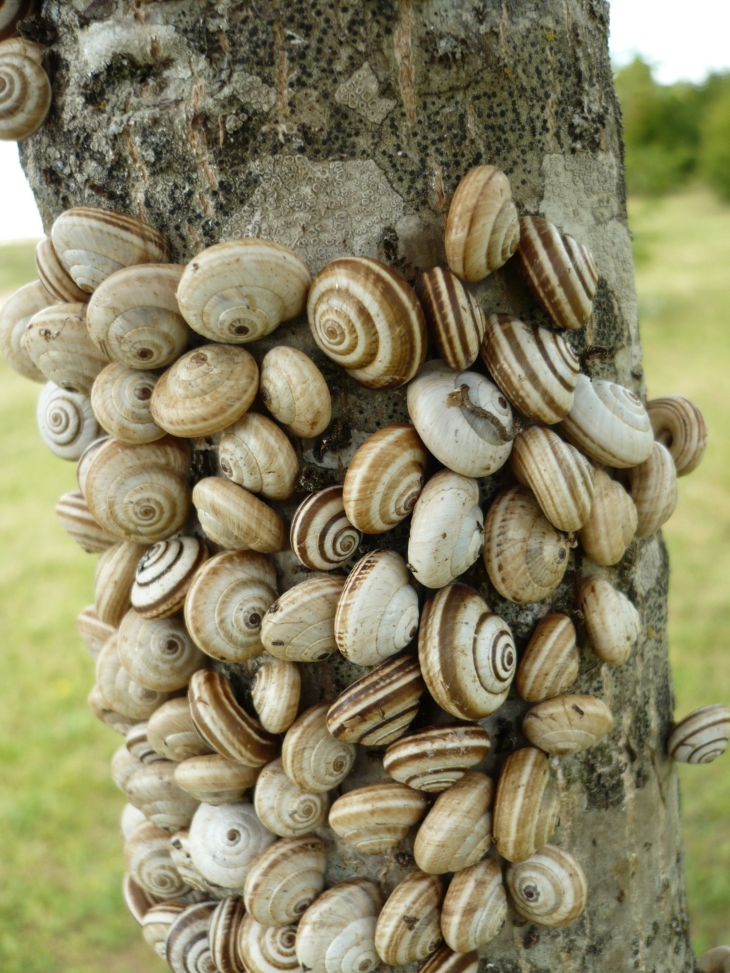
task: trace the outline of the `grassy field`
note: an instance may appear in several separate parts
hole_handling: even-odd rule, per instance
[[[65,536],[52,511],[59,494],[75,488],[74,465],[58,460],[40,444],[33,417],[38,389],[0,362],[0,447],[3,460],[0,481],[0,644],[0,834],[0,969],[5,973],[145,973],[162,970],[123,907],[119,887],[123,868],[117,818],[124,801],[108,779],[108,758],[121,739],[92,720],[84,700],[93,679],[93,666],[75,632],[75,615],[91,598],[95,558],[83,553]],[[711,434],[707,457],[697,473],[680,481],[680,506],[665,532],[672,559],[670,633],[679,715],[711,701],[730,702],[730,660],[725,642],[730,629],[730,385],[726,375],[730,361],[730,209],[721,207],[707,194],[693,193],[655,203],[632,203],[646,370],[650,396],[674,392],[692,397],[706,414]],[[694,937],[698,951],[730,939],[730,757],[710,766],[682,768],[684,830]],[[33,277],[31,247],[22,247],[11,259],[0,249],[0,290]]]

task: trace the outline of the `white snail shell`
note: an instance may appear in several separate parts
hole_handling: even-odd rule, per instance
[[[127,781],[124,789],[130,803],[141,810],[150,822],[163,830],[174,831],[188,826],[198,805],[197,800],[179,787],[175,780],[175,763],[165,760],[159,760],[140,768],[131,775]]]
[[[95,606],[86,606],[77,617],[77,627],[79,634],[85,643],[92,659],[96,659],[100,650],[108,639],[114,632],[114,626],[101,621],[96,612]]]
[[[64,459],[76,461],[88,446],[100,436],[102,432],[92,409],[91,401],[87,395],[62,388],[49,381],[42,390],[38,400],[36,415],[40,434],[43,441],[54,454]]]
[[[405,878],[392,892],[379,914],[375,934],[375,947],[382,961],[392,966],[398,966],[423,959],[439,947],[442,941],[440,926],[440,908],[445,892],[445,881],[439,876],[426,874],[421,871],[416,871]]]
[[[606,735],[612,729],[613,719],[611,712],[605,703],[593,696],[573,694],[545,700],[532,707],[527,713],[523,721],[523,732],[530,742],[550,754],[562,756],[578,753],[592,746]]]
[[[292,782],[305,791],[316,794],[331,790],[343,781],[352,769],[356,752],[355,746],[344,741],[335,739],[328,731],[326,720],[328,707],[326,703],[309,708],[292,724],[285,736],[281,753],[283,769]]]
[[[417,866],[427,874],[442,874],[459,871],[474,864],[485,856],[491,842],[492,820],[491,807],[494,794],[494,783],[491,778],[479,772],[471,771],[464,775],[440,795],[420,826],[414,842],[414,856]]]
[[[257,780],[254,797],[254,803],[258,816],[269,830],[283,837],[297,837],[308,833],[319,827],[326,821],[329,804],[329,797],[327,792],[312,794],[301,789],[289,779],[283,768],[282,759],[277,758],[262,769]]]
[[[46,377],[34,362],[24,347],[23,337],[27,324],[34,315],[49,305],[49,296],[39,281],[35,281],[20,288],[5,301],[0,312],[0,352],[14,370],[32,381],[46,383]]]
[[[284,926],[298,921],[306,910],[324,889],[324,877],[327,856],[323,842],[312,833],[301,837],[281,839],[262,852],[252,865],[246,877],[243,892],[246,909],[258,923],[269,926]]]
[[[261,640],[264,648],[273,656],[290,662],[313,662],[322,661],[336,651],[335,630],[335,615],[345,580],[337,576],[322,576],[308,579],[285,592],[268,608],[261,625]]]
[[[116,544],[118,539],[102,527],[93,516],[81,492],[75,491],[63,495],[56,504],[56,514],[61,524],[73,539],[88,553],[100,553]]]
[[[194,486],[192,497],[200,524],[206,535],[216,544],[234,550],[252,550],[264,553],[270,553],[282,550],[286,542],[286,532],[283,520],[272,508],[238,485],[220,477],[205,477]]]
[[[238,941],[245,915],[245,909],[241,895],[230,895],[221,901],[212,915],[208,935],[213,962],[218,973],[253,973],[246,969],[238,947]]]
[[[120,830],[124,841],[127,841],[133,832],[138,826],[146,821],[146,818],[142,811],[135,807],[128,802],[124,807],[120,819]]]
[[[413,788],[431,793],[441,792],[449,787],[472,767],[486,757],[490,748],[489,734],[479,724],[459,724],[453,723],[427,727],[397,741],[389,746],[383,760],[384,769],[392,778]]]
[[[167,936],[165,950],[165,959],[173,973],[216,973],[214,961],[210,949],[208,934],[211,917],[215,908],[215,902],[199,902],[188,906],[172,923]]]
[[[98,686],[94,685],[88,695],[87,700],[88,707],[93,716],[106,726],[123,736],[135,725],[136,721],[116,712],[103,696]]]
[[[396,782],[387,782],[359,788],[341,796],[332,805],[329,816],[330,827],[349,844],[353,846],[362,854],[380,854],[397,845],[408,833],[409,829],[418,823],[427,810],[427,801],[420,792]]]
[[[205,656],[199,650],[187,632],[181,615],[160,619],[146,619],[131,608],[120,622],[117,642],[120,659],[132,678],[147,688],[169,693],[187,685],[192,674],[205,665]]]
[[[71,278],[59,258],[50,238],[44,236],[37,245],[35,252],[35,262],[40,282],[54,303],[84,303],[89,301],[89,295],[80,289]]]
[[[144,939],[154,950],[161,959],[165,961],[165,950],[167,935],[174,921],[187,907],[188,903],[184,901],[173,900],[168,902],[156,903],[149,908],[140,919]]]
[[[636,536],[640,538],[649,537],[669,519],[674,511],[678,498],[676,470],[673,459],[668,449],[659,442],[655,442],[651,454],[644,462],[628,471],[629,492],[637,513],[637,521]]]
[[[124,743],[114,753],[110,762],[110,775],[114,783],[119,789],[123,791],[127,780],[137,770],[141,768],[142,764],[141,760],[134,754],[129,749]]]
[[[117,635],[114,634],[99,653],[96,662],[96,672],[97,684],[103,698],[110,708],[133,722],[148,719],[156,709],[169,698],[169,693],[151,689],[143,686],[133,679],[122,665],[117,648]]]
[[[266,499],[285,500],[293,493],[299,470],[297,456],[288,437],[273,421],[259,414],[248,412],[224,430],[218,448],[220,468],[227,477],[252,493],[259,493]]]
[[[604,566],[618,564],[635,535],[638,522],[637,511],[632,499],[618,480],[612,480],[604,470],[599,467],[594,468],[594,496],[589,516],[579,533],[579,538],[585,552],[594,563]]]
[[[496,860],[488,858],[460,871],[452,879],[442,905],[441,924],[444,939],[450,948],[460,953],[465,953],[484,945],[496,936],[504,924],[507,913],[507,902],[500,865]]]
[[[23,141],[35,133],[44,123],[51,105],[52,93],[50,82],[45,71],[37,60],[24,54],[0,49],[0,140]]]
[[[531,637],[520,662],[516,678],[516,685],[521,697],[530,702],[537,702],[560,695],[572,685],[578,676],[580,656],[576,646],[576,632],[572,621],[565,615],[556,613],[545,616],[539,623]]]
[[[730,734],[730,709],[717,703],[694,711],[673,727],[667,743],[667,751],[670,757],[676,761],[694,764],[709,763],[725,752]]]
[[[195,537],[183,536],[159,542],[146,549],[138,561],[130,595],[131,605],[137,613],[146,618],[156,619],[169,617],[182,609],[190,586],[198,570],[208,557],[208,551],[204,543]]]
[[[301,688],[301,675],[297,663],[274,659],[259,668],[251,684],[252,703],[262,725],[270,733],[283,733],[291,726],[298,712]]]
[[[159,375],[155,372],[135,370],[117,363],[112,363],[104,368],[95,379],[91,392],[91,403],[96,419],[105,430],[120,441],[131,443],[147,443],[157,441],[165,436],[165,431],[154,421],[150,409],[151,398]]]
[[[191,888],[204,893],[206,899],[220,899],[225,892],[221,887],[209,882],[202,876],[193,863],[189,848],[189,829],[181,828],[172,835],[170,840],[171,856],[180,875]]]
[[[510,754],[501,771],[494,800],[492,833],[495,846],[500,855],[510,861],[521,861],[526,859],[550,838],[557,824],[559,802],[556,788],[552,786],[548,761],[544,753],[534,748],[522,748]]]
[[[261,365],[260,392],[263,403],[276,420],[282,424],[290,434],[304,438],[313,438],[323,432],[329,424],[332,415],[330,393],[324,378],[314,362],[300,350],[286,346],[277,346],[266,353]]]
[[[56,304],[37,312],[29,321],[23,333],[22,345],[31,360],[47,379],[66,389],[88,395],[95,379],[106,363],[106,359],[89,338],[85,322],[86,304]]]
[[[673,395],[651,400],[646,404],[655,439],[669,450],[674,460],[677,476],[687,475],[695,470],[703,458],[707,442],[707,428],[703,415],[697,406],[689,400],[680,396]]]
[[[624,594],[616,590],[607,580],[595,576],[579,582],[577,606],[583,613],[587,631],[595,652],[602,661],[615,665],[625,663],[642,631],[640,617],[636,608]]]
[[[521,916],[539,925],[555,928],[563,927],[576,919],[584,910],[587,897],[587,885],[585,875],[579,863],[564,849],[546,844],[524,862],[507,865],[505,878],[512,904]]]
[[[103,622],[117,628],[130,606],[130,592],[138,561],[146,550],[145,546],[129,542],[120,542],[102,553],[97,564],[95,575],[95,602],[97,617]]]
[[[245,792],[255,784],[258,774],[258,770],[226,758],[216,753],[206,753],[184,759],[175,769],[175,779],[179,787],[191,794],[195,799],[205,804],[216,805],[242,801]]]
[[[357,550],[361,540],[361,534],[350,522],[345,513],[343,501],[343,488],[335,484],[307,497],[297,509],[292,520],[290,532],[290,542],[292,549],[301,563],[315,571],[329,571],[349,560]]]
[[[295,949],[297,925],[290,925],[279,927],[268,927],[256,922],[251,915],[245,914],[238,936],[238,951],[248,973],[294,973],[300,969]]]
[[[158,754],[168,760],[178,763],[199,755],[210,754],[211,749],[199,735],[192,720],[189,704],[186,697],[178,697],[169,700],[153,713],[147,724],[147,739],[150,747]]]
[[[162,900],[176,899],[187,892],[188,888],[180,877],[172,861],[169,846],[169,834],[149,823],[143,823],[136,828],[125,845],[125,865],[132,879],[144,890]]]
[[[369,973],[379,964],[374,943],[376,919],[382,905],[382,898],[375,884],[364,879],[356,878],[337,884],[318,897],[303,916],[297,931],[296,954],[302,969],[315,973],[349,973],[352,969],[362,973]]]
[[[201,804],[196,811],[191,822],[189,839],[191,856],[194,864],[206,880],[226,888],[242,886],[253,862],[259,854],[275,841],[275,836],[265,828],[256,815],[253,805],[247,802],[238,802],[215,806]]]
[[[416,284],[415,289],[421,303],[432,336],[442,360],[452,369],[462,370],[470,367],[477,358],[486,325],[483,313],[477,301],[461,283],[456,275],[444,268],[436,267],[423,273]]]

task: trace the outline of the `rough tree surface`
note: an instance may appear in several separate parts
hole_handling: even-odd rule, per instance
[[[315,273],[332,258],[350,254],[379,257],[413,281],[419,271],[443,261],[442,232],[450,197],[462,176],[477,163],[494,163],[509,175],[520,212],[543,215],[590,247],[598,260],[600,279],[592,325],[571,337],[577,349],[605,345],[611,356],[588,365],[589,372],[644,392],[629,232],[626,219],[619,116],[607,50],[608,4],[603,0],[289,0],[281,4],[240,0],[173,0],[136,5],[126,0],[46,0],[24,32],[49,44],[55,103],[49,121],[20,151],[47,230],[61,210],[81,203],[119,209],[144,217],[164,233],[181,264],[210,243],[256,234],[292,246]],[[667,556],[657,536],[633,543],[618,569],[598,569],[575,551],[563,585],[549,602],[518,608],[495,595],[480,563],[465,577],[512,626],[519,648],[549,609],[572,610],[576,578],[600,572],[629,595],[642,612],[643,635],[628,664],[614,668],[598,663],[577,617],[583,664],[575,691],[597,694],[611,706],[616,722],[610,737],[578,756],[551,761],[562,793],[561,823],[554,840],[574,853],[586,870],[590,892],[586,913],[565,930],[538,929],[511,913],[501,935],[484,950],[486,969],[507,973],[522,971],[688,971],[692,966],[682,869],[677,778],[662,748],[673,705],[667,650]],[[295,343],[313,355],[330,383],[336,420],[322,438],[301,445],[302,490],[341,481],[350,455],[369,433],[388,422],[407,418],[404,391],[372,393],[350,381],[316,351],[303,320],[248,348],[259,358],[270,344]],[[331,847],[329,879],[369,874],[389,891],[413,863],[405,853],[365,858],[341,843]],[[530,322],[548,323],[509,266],[474,288],[486,312],[511,312]],[[508,752],[525,742],[518,729],[526,705],[513,694],[507,705],[485,721],[494,745],[483,769],[495,775]],[[342,661],[309,668],[308,702],[333,694],[361,670]],[[382,778],[380,755],[361,751],[355,779],[362,783]],[[300,579],[289,554],[278,557],[283,586]],[[364,544],[405,549],[405,529]],[[199,442],[198,471],[211,470],[215,454]],[[503,485],[507,474],[483,482],[485,501]],[[429,711],[418,718],[423,725],[439,715]]]

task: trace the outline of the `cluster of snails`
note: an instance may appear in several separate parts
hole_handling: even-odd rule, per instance
[[[154,228],[125,214],[85,207],[62,213],[36,251],[39,281],[22,288],[0,311],[0,347],[13,368],[44,385],[37,411],[42,440],[60,457],[78,462],[79,489],[58,501],[58,519],[84,550],[99,553],[94,604],[81,612],[77,625],[97,665],[91,712],[126,739],[112,759],[112,778],[124,793],[125,899],[145,938],[177,973],[308,971],[334,973],[419,962],[422,973],[476,970],[477,950],[498,935],[509,907],[537,926],[563,927],[584,911],[588,885],[581,864],[550,840],[559,822],[560,796],[550,760],[582,752],[609,734],[614,718],[602,699],[571,691],[580,671],[576,629],[569,614],[545,610],[520,658],[509,626],[461,576],[481,558],[492,585],[503,598],[520,605],[547,601],[563,582],[571,548],[579,544],[597,568],[578,582],[577,607],[596,656],[609,665],[625,664],[642,631],[638,610],[605,576],[635,538],[649,537],[669,518],[676,503],[676,479],[700,463],[707,434],[699,409],[678,395],[648,403],[612,382],[587,378],[563,333],[483,311],[463,282],[481,280],[513,256],[540,305],[559,329],[580,329],[590,318],[598,271],[589,250],[540,217],[518,217],[505,173],[482,165],[468,172],[456,191],[446,223],[447,266],[425,271],[414,289],[387,265],[363,256],[335,259],[314,278],[293,250],[273,242],[250,238],[212,245],[183,266],[169,263],[166,242]],[[386,424],[358,446],[339,484],[313,491],[285,518],[300,474],[300,443],[323,434],[333,415],[328,384],[313,359],[294,347],[244,348],[305,312],[315,343],[325,356],[371,390],[406,387],[409,422]],[[667,748],[675,760],[707,763],[724,750],[730,735],[730,709],[710,705],[672,727]],[[411,836],[413,870],[387,894],[369,878],[352,878],[325,889],[328,853],[346,848],[349,858],[390,853]],[[480,723],[504,704],[513,684],[530,707],[521,726],[529,745],[511,752],[495,781],[477,768],[490,751],[490,736]],[[306,669],[337,654],[365,671],[333,698],[304,707]],[[363,537],[386,534],[411,517],[406,560],[388,546],[360,554]],[[352,789],[345,784],[363,749],[382,760],[383,780]],[[509,464],[514,480],[482,512],[478,482]],[[282,592],[273,554],[296,562],[303,579]],[[193,483],[192,457],[196,449],[214,453],[217,468]],[[432,726],[410,728],[420,709],[443,710]],[[429,331],[440,358],[427,361]],[[491,378],[472,367],[480,354]],[[432,456],[442,468],[426,480]]]

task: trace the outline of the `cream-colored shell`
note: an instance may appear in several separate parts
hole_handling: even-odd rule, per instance
[[[145,546],[129,542],[120,542],[102,553],[97,563],[95,575],[95,605],[97,616],[101,621],[116,629],[130,606],[130,592],[139,560],[145,552]]]
[[[87,697],[87,705],[93,716],[106,726],[123,736],[137,722],[117,712],[104,698],[98,686],[94,684]]]
[[[108,361],[89,338],[85,321],[86,304],[56,304],[39,311],[29,320],[22,337],[22,346],[33,363],[48,380],[66,389],[88,395],[96,377]]]
[[[714,947],[695,960],[696,968],[703,973],[730,973],[730,946],[726,945],[722,946]]]
[[[595,652],[602,661],[615,665],[625,663],[642,631],[640,616],[636,608],[623,593],[619,592],[605,579],[596,576],[581,580],[578,590],[577,607],[583,612],[586,628]]]
[[[301,675],[297,663],[274,659],[259,668],[251,684],[251,695],[254,708],[264,729],[272,733],[283,733],[289,728],[297,716],[301,690]]]
[[[285,772],[281,758],[277,758],[262,769],[257,780],[254,797],[254,803],[258,816],[269,830],[283,837],[296,837],[310,832],[319,827],[326,821],[330,798],[326,792],[314,794],[302,790],[291,781]]]
[[[695,470],[701,461],[707,444],[707,428],[703,415],[697,406],[689,400],[680,396],[672,395],[648,401],[647,410],[651,422],[655,440],[667,448],[671,454],[675,464],[677,476],[687,475]]]
[[[423,273],[415,286],[431,335],[441,358],[449,367],[458,370],[469,368],[477,358],[486,325],[485,319],[479,303],[450,270],[440,267],[435,267]]]
[[[361,541],[361,534],[349,521],[344,511],[342,486],[334,485],[310,495],[298,507],[291,522],[290,545],[298,560],[313,571],[329,571],[341,565],[354,555]]]
[[[423,871],[430,874],[444,874],[448,872],[457,872],[474,864],[485,856],[491,842],[492,819],[491,808],[494,792],[494,784],[491,778],[479,772],[471,771],[464,775],[440,795],[420,826],[415,839],[413,852],[416,864]]]
[[[353,790],[339,797],[332,805],[329,816],[329,824],[333,831],[363,854],[380,854],[397,845],[408,833],[409,829],[420,821],[428,807],[425,797],[418,791],[397,782],[375,784]]]
[[[124,807],[120,819],[120,831],[124,841],[127,841],[133,832],[138,826],[146,821],[145,815],[140,810],[128,802]]]
[[[91,461],[101,447],[110,437],[107,435],[102,435],[97,440],[90,444],[82,454],[77,464],[77,480],[81,494],[85,496],[85,491],[86,479]]]
[[[108,433],[121,441],[131,443],[147,443],[157,441],[165,436],[165,431],[153,420],[150,408],[150,402],[159,373],[132,369],[122,364],[112,363],[104,368],[95,379],[91,392],[91,406],[98,422]]]
[[[445,941],[450,948],[460,953],[466,953],[486,944],[496,936],[504,924],[507,913],[507,901],[500,864],[496,860],[488,858],[458,872],[452,879],[442,905],[441,926]]]
[[[301,967],[309,973],[349,973],[352,969],[362,973],[369,973],[379,964],[374,943],[376,919],[382,905],[382,897],[377,887],[371,882],[361,878],[355,878],[336,885],[318,897],[303,916],[297,931],[296,954]]]
[[[202,529],[215,544],[234,550],[253,550],[263,553],[272,553],[282,549],[286,542],[286,532],[283,520],[273,509],[252,494],[228,480],[216,476],[203,478],[194,487],[192,497]]]
[[[416,871],[401,881],[392,892],[379,914],[375,934],[375,948],[382,961],[392,966],[400,966],[408,963],[422,960],[436,949],[443,942],[440,927],[440,908],[445,892],[445,883],[441,877]]]
[[[442,945],[439,949],[428,956],[418,968],[417,973],[477,973],[480,960],[479,954],[476,950],[465,953],[457,953],[453,951],[446,945]]]
[[[72,279],[61,262],[50,238],[44,237],[38,243],[35,250],[35,262],[40,282],[50,297],[52,303],[87,303],[90,295],[81,290]]]
[[[205,665],[206,660],[187,632],[181,615],[160,619],[146,619],[131,608],[121,621],[118,636],[118,652],[123,665],[132,678],[147,688],[170,693],[187,685],[193,673]]]
[[[171,855],[174,863],[182,879],[192,888],[204,893],[206,899],[219,899],[225,892],[218,886],[205,880],[193,863],[189,848],[189,832],[186,828],[179,830],[173,834],[170,840]]]
[[[91,401],[87,395],[62,388],[49,381],[42,390],[37,403],[36,416],[41,438],[45,444],[53,453],[63,459],[77,461],[86,448],[103,433],[93,412]]]
[[[730,736],[730,708],[718,704],[713,704],[694,711],[673,727],[667,741],[667,751],[670,757],[676,761],[694,764],[709,763],[725,752]]]
[[[150,744],[147,733],[148,721],[142,721],[137,723],[126,732],[126,748],[144,764],[150,764],[163,759],[154,749]]]
[[[674,511],[678,500],[677,477],[674,461],[668,449],[659,442],[655,442],[649,458],[639,465],[628,470],[629,491],[637,513],[637,521],[636,536],[640,538],[649,537],[669,519]]]
[[[253,786],[257,778],[258,770],[216,754],[206,753],[184,759],[175,769],[175,778],[178,785],[197,800],[210,805],[226,804],[241,801],[246,791]]]
[[[565,614],[548,614],[541,619],[531,637],[520,662],[516,678],[516,685],[521,697],[530,702],[537,702],[560,695],[573,685],[578,675],[580,658],[576,645],[576,632],[572,621]]]
[[[175,920],[187,907],[188,903],[174,900],[169,902],[158,903],[150,907],[141,919],[142,933],[145,940],[163,961],[165,960],[165,948],[167,936],[170,928]]]
[[[173,922],[168,933],[165,946],[165,959],[173,973],[209,973],[214,969],[208,936],[210,922],[215,906],[215,902],[199,902],[188,906]]]
[[[224,888],[231,888],[242,886],[253,862],[257,856],[276,840],[274,835],[266,829],[256,815],[253,805],[247,802],[237,802],[216,806],[201,804],[196,811],[191,822],[189,839],[191,856],[195,866],[206,880]]]
[[[113,626],[101,621],[96,612],[95,606],[86,606],[77,617],[77,627],[79,634],[84,641],[91,656],[94,660],[105,643],[115,630]]]
[[[133,679],[122,665],[117,648],[117,635],[114,634],[99,653],[96,662],[96,674],[97,684],[104,700],[111,709],[132,721],[147,720],[156,709],[169,698],[169,693],[143,687]]]
[[[47,47],[19,36],[11,36],[17,28],[18,21],[28,16],[32,11],[35,0],[4,0],[0,16],[0,39],[2,43],[1,52],[22,54],[41,64],[47,51]]]
[[[301,837],[280,839],[261,853],[253,863],[245,879],[243,893],[246,910],[259,923],[269,926],[282,926],[297,922],[306,910],[323,890],[327,857],[323,842],[312,833]]]
[[[300,969],[295,950],[297,925],[290,925],[279,927],[268,927],[256,922],[248,913],[244,918],[238,935],[237,950],[248,973],[294,973]]]
[[[528,920],[542,926],[557,928],[567,925],[578,917],[584,910],[587,898],[587,884],[585,875],[579,863],[564,849],[547,844],[525,861],[507,866],[505,879],[512,904],[518,913]]]
[[[198,805],[197,800],[179,787],[175,781],[175,763],[164,759],[142,767],[133,773],[126,782],[124,790],[130,803],[142,811],[146,818],[157,827],[169,831],[175,831],[188,826]]]
[[[308,579],[285,592],[270,606],[263,618],[261,629],[261,640],[264,648],[272,655],[285,661],[300,662],[313,662],[325,660],[338,648],[335,639],[335,614],[345,580],[337,576],[323,576]]]
[[[288,437],[276,424],[266,417],[253,412],[248,412],[224,430],[218,448],[220,468],[223,474],[252,493],[259,493],[266,499],[285,500],[292,494],[299,472],[297,456]]]
[[[208,557],[208,552],[204,543],[195,537],[181,536],[154,544],[145,551],[138,563],[131,591],[131,606],[143,617],[153,619],[166,618],[183,609],[187,593],[198,570]]]
[[[126,843],[124,852],[126,869],[133,880],[144,890],[153,895],[159,900],[175,899],[189,891],[188,886],[183,882],[176,869],[171,857],[169,843],[170,838],[169,833],[156,827],[150,823],[143,823],[136,828]]]
[[[57,503],[55,509],[57,517],[63,527],[82,549],[89,553],[99,553],[115,545],[118,539],[102,527],[94,517],[89,509],[88,505],[80,492],[75,491],[63,495]]]
[[[345,779],[353,767],[356,752],[355,745],[333,738],[327,728],[326,721],[328,706],[325,702],[307,709],[291,726],[285,735],[281,753],[283,769],[292,782],[305,791],[316,794],[331,790]]]
[[[550,838],[557,825],[559,806],[558,792],[551,781],[548,760],[540,750],[533,748],[522,748],[510,754],[501,771],[494,801],[492,831],[495,846],[500,855],[510,861],[521,861],[526,859]]]
[[[125,743],[116,749],[110,762],[110,776],[116,787],[124,792],[126,782],[133,773],[142,767],[142,763],[140,759],[128,749]]]
[[[30,380],[41,383],[46,383],[46,377],[34,362],[24,346],[23,337],[26,327],[31,318],[50,304],[49,296],[39,281],[35,281],[20,288],[5,301],[0,312],[0,353],[14,370]]]
[[[169,700],[153,713],[147,724],[147,739],[153,750],[166,759],[178,763],[194,757],[211,753],[211,749],[200,736],[196,729],[191,716],[187,697],[178,697]]]
[[[36,59],[14,51],[2,50],[0,54],[0,140],[23,141],[38,131],[46,119],[51,105],[52,93],[50,82],[46,72]]]
[[[311,358],[298,349],[286,346],[277,346],[268,352],[261,363],[260,392],[262,401],[271,414],[293,435],[306,439],[318,436],[329,425],[332,415],[330,394],[324,377]]]
[[[245,966],[238,947],[238,939],[245,916],[245,909],[241,895],[229,895],[219,903],[212,915],[208,934],[213,964],[218,973],[253,973]]]
[[[431,793],[438,793],[450,787],[472,767],[486,757],[490,748],[489,734],[478,723],[469,725],[453,723],[427,727],[397,741],[388,747],[383,760],[384,769],[394,780],[404,783],[413,788]]]
[[[525,716],[522,724],[523,732],[530,742],[551,755],[564,756],[580,752],[592,746],[604,737],[612,729],[613,719],[610,709],[598,698],[588,695],[573,694],[546,700],[532,707]]]
[[[638,521],[636,508],[631,498],[622,485],[616,480],[612,480],[604,470],[599,467],[594,468],[594,497],[589,516],[579,533],[579,538],[585,552],[594,563],[604,566],[618,564],[635,535]]]

